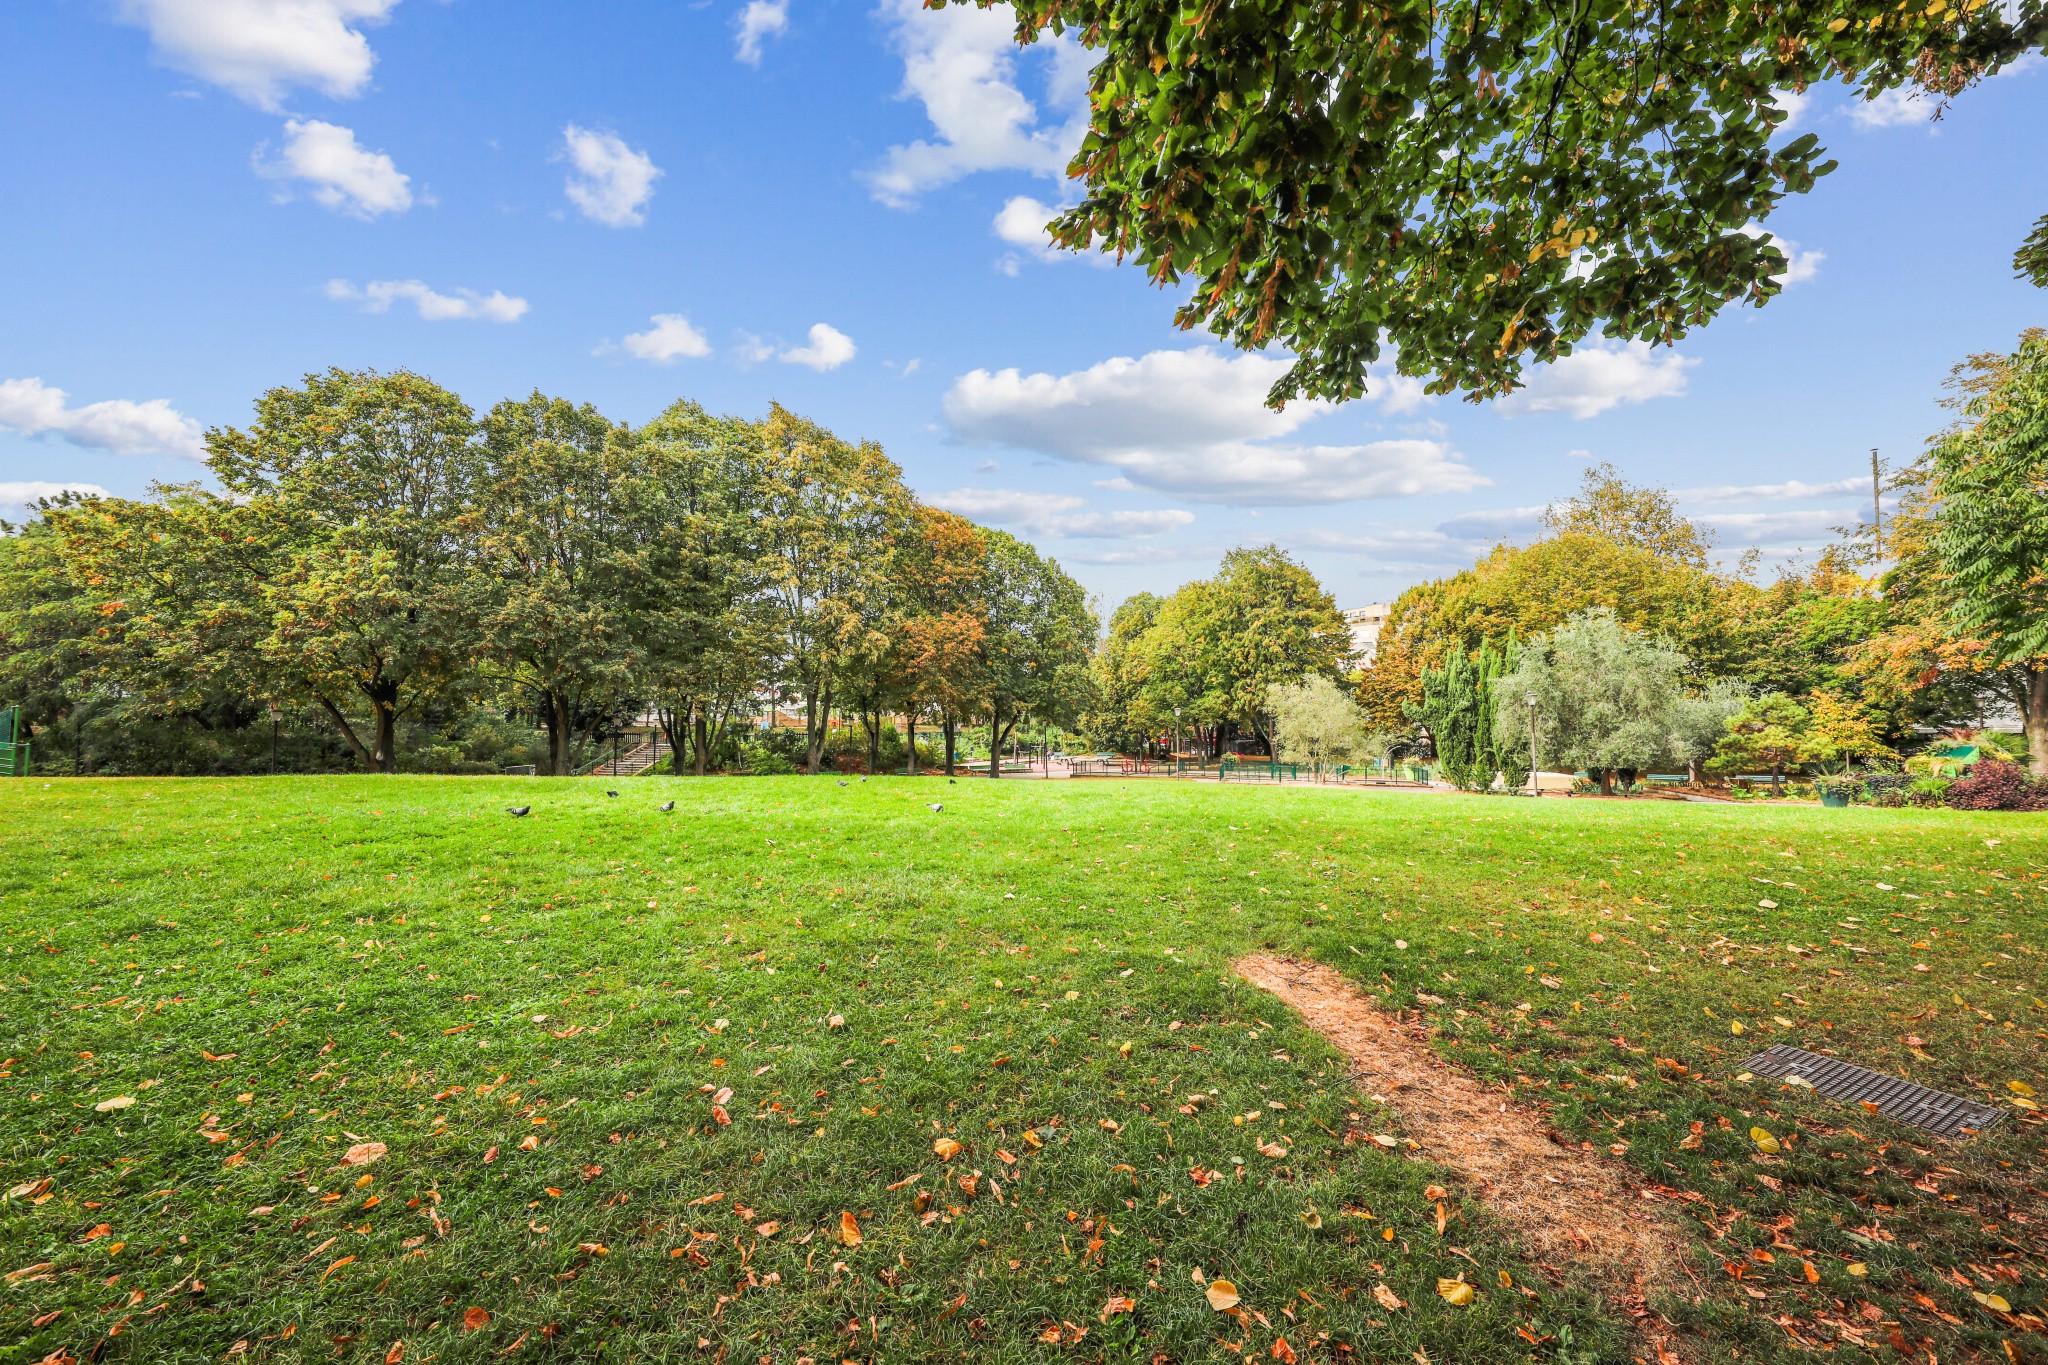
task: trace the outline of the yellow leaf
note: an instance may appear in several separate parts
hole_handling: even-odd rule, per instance
[[[1972,1297],[1983,1306],[1998,1312],[2011,1312],[2010,1302],[2002,1296],[1994,1293],[1973,1292]]]
[[[2013,1094],[2031,1098],[2035,1096],[2036,1092],[2030,1085],[2022,1081],[2008,1081],[2008,1088]]]
[[[95,1110],[102,1113],[116,1111],[132,1106],[137,1102],[133,1096],[117,1096],[101,1102],[95,1105]]]
[[[1827,25],[1827,28],[1830,33],[1839,33],[1845,29],[1848,25],[1849,21],[1844,18],[1836,18]]]
[[[1730,1030],[1731,1034],[1740,1035],[1745,1031],[1745,1027],[1740,1020],[1733,1020],[1730,1024]]]
[[[1239,1305],[1240,1297],[1233,1283],[1228,1280],[1218,1279],[1210,1282],[1205,1291],[1204,1296],[1214,1311],[1225,1312]]]
[[[847,1211],[841,1211],[839,1227],[839,1237],[842,1243],[849,1247],[859,1246],[862,1241],[862,1234],[854,1215]]]
[[[1439,1278],[1436,1286],[1438,1294],[1448,1302],[1456,1306],[1465,1306],[1471,1304],[1476,1296],[1474,1287],[1461,1279],[1455,1280]]]
[[[1867,1264],[1862,1262],[1851,1262],[1846,1267],[1847,1273],[1854,1277],[1866,1277],[1868,1273]]]
[[[949,1160],[960,1153],[963,1149],[962,1144],[953,1139],[942,1137],[933,1143],[933,1151],[943,1160]]]
[[[1763,1152],[1775,1154],[1781,1151],[1781,1145],[1778,1139],[1766,1129],[1759,1126],[1750,1129],[1750,1135],[1757,1148]]]

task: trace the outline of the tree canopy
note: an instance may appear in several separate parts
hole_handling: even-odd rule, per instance
[[[1191,7],[1151,0],[1018,0],[1019,40],[1072,32],[1097,58],[1089,73],[1090,127],[1070,170],[1085,192],[1050,225],[1059,244],[1135,257],[1161,285],[1181,285],[1177,319],[1253,349],[1277,342],[1295,358],[1269,399],[1357,397],[1384,348],[1433,391],[1494,397],[1519,385],[1527,363],[1553,361],[1593,334],[1668,344],[1736,302],[1763,303],[1778,291],[1788,260],[1771,238],[1754,232],[1786,195],[1806,192],[1833,167],[1813,133],[1784,138],[1782,92],[1836,79],[1867,98],[1913,84],[1945,100],[2042,43],[2048,19],[2043,0],[1916,5],[1649,5],[1603,0],[1563,7],[1522,0],[1369,3],[1333,0]]]

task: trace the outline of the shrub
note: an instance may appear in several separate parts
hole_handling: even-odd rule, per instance
[[[1873,799],[1887,792],[1907,793],[1920,778],[1908,773],[1899,772],[1895,773],[1868,773],[1859,780],[1862,787]]]
[[[748,771],[755,775],[789,775],[797,772],[797,765],[777,749],[760,744],[746,746],[743,751]]]
[[[1911,804],[1907,793],[1893,789],[1886,789],[1870,799],[1869,804],[1877,807],[1890,809],[1905,808]]]
[[[1938,807],[1946,804],[1947,793],[1953,784],[1952,780],[1938,777],[1923,777],[1915,779],[1908,792],[1908,797],[1912,805],[1922,808]]]
[[[1969,775],[1954,782],[1947,790],[1946,801],[1954,809],[2026,811],[2048,809],[2048,791],[2032,779],[2018,764],[1986,755],[1974,767]]]

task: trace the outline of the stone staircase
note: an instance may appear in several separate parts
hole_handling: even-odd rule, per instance
[[[608,777],[633,777],[643,773],[669,755],[670,749],[665,737],[658,733],[652,738],[632,749],[621,753],[615,761],[608,760],[599,764],[591,770],[591,776]]]

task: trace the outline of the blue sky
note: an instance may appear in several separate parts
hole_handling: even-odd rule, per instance
[[[1769,224],[1792,247],[1793,281],[1766,309],[1732,312],[1669,352],[1591,345],[1508,402],[1480,408],[1389,381],[1362,403],[1268,414],[1259,402],[1281,361],[1237,354],[1170,325],[1174,300],[1130,269],[1051,254],[1038,236],[1081,125],[1086,55],[1068,46],[1016,54],[1002,13],[919,10],[914,0],[621,0],[574,6],[530,0],[21,0],[0,8],[0,271],[0,517],[51,485],[130,493],[195,476],[199,431],[246,421],[255,394],[326,366],[417,368],[478,407],[539,387],[641,423],[678,396],[747,416],[777,400],[850,436],[882,441],[922,497],[1022,534],[1066,564],[1104,603],[1204,576],[1228,547],[1271,540],[1301,555],[1347,607],[1461,567],[1574,485],[1589,458],[1677,490],[1729,553],[1760,546],[1767,564],[1826,542],[1829,527],[1866,516],[1869,448],[1903,463],[1942,422],[1939,386],[1951,363],[2048,321],[2048,294],[2012,279],[2010,254],[2048,204],[2048,64],[2035,59],[1969,93],[1938,122],[1906,100],[1866,106],[1833,88],[1807,92],[1792,126],[1819,133],[1842,167]]]

